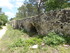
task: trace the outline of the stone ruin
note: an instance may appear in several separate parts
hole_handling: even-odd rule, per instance
[[[20,20],[12,20],[11,23],[12,27],[16,29],[24,29],[28,32],[35,33],[43,35],[47,34],[48,32],[52,32],[53,31],[59,33],[59,34],[70,35],[70,10],[61,9],[63,10],[58,10],[50,11],[46,13],[43,13],[37,16],[35,16],[31,18],[27,18]]]

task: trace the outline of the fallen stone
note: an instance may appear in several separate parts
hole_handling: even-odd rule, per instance
[[[38,45],[34,45],[29,47],[32,49],[37,49],[38,47]]]

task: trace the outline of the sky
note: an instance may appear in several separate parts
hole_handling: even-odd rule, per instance
[[[7,15],[9,19],[15,17],[16,13],[18,10],[17,9],[22,5],[23,5],[24,0],[0,0],[0,8],[2,8],[2,12],[3,12]]]

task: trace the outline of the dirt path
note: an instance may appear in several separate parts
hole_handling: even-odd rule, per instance
[[[7,27],[5,26],[2,27],[4,28],[0,30],[0,40],[2,38],[5,33],[7,29]]]

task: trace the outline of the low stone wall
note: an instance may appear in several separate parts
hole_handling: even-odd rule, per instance
[[[70,10],[63,10],[65,9],[61,10],[50,11],[46,13],[43,13],[38,16],[35,16],[31,18],[27,18],[20,20],[12,20],[11,23],[12,27],[17,29],[21,29],[24,28],[27,32],[31,32],[34,33],[34,32],[42,35],[47,34],[49,32],[54,31],[60,34],[70,35]]]

